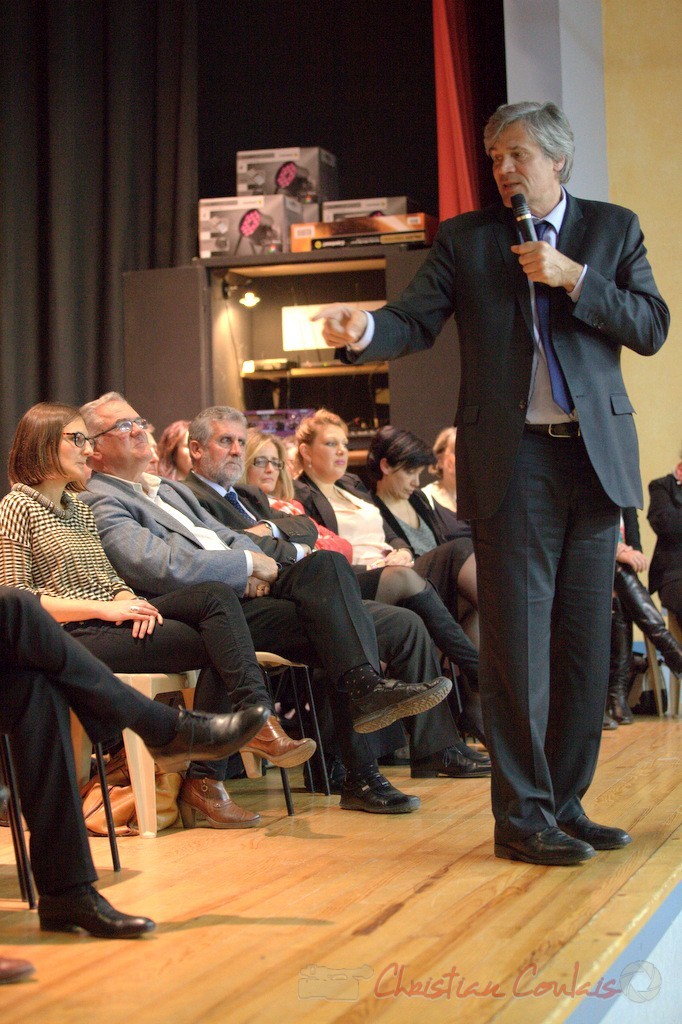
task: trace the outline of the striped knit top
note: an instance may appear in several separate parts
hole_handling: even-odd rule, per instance
[[[85,600],[111,601],[117,592],[131,589],[115,572],[103,549],[91,510],[87,505],[71,494],[64,492],[61,506],[56,505],[40,493],[23,484],[15,484],[10,492],[0,502],[0,584],[30,591],[38,595]]]

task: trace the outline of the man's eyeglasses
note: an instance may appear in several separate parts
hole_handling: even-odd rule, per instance
[[[92,448],[94,439],[93,437],[88,437],[79,431],[77,432],[64,432],[63,436],[69,439],[73,443],[75,447],[81,449],[85,446],[86,442],[88,442]]]
[[[284,462],[277,458],[269,458],[262,456],[258,456],[253,459],[253,466],[262,469],[266,469],[270,464],[274,468],[280,471],[284,468]]]
[[[149,425],[146,419],[139,417],[134,419],[124,419],[118,421],[106,430],[102,431],[90,438],[91,442],[107,433],[115,431],[121,434],[127,434],[132,432],[133,426],[137,426],[144,431]]]

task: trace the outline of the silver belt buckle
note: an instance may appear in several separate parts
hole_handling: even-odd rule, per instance
[[[577,424],[578,427],[577,434],[574,434],[568,431],[565,433],[554,433],[553,430],[554,424],[548,424],[548,432],[549,436],[556,438],[561,438],[580,437],[581,433],[579,424]],[[561,425],[568,427],[569,423]],[[559,427],[559,424],[555,425]]]

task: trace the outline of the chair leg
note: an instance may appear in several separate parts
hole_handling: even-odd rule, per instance
[[[280,768],[280,772],[287,811],[289,816],[294,816],[295,813],[293,803],[287,770],[284,768]],[[274,702],[272,681],[269,674],[263,665],[259,665],[271,700]]]
[[[293,803],[287,769],[284,768],[280,768],[280,772],[287,811],[289,816],[294,816],[295,813]]]
[[[13,766],[8,736],[3,733],[0,737],[0,767],[10,793],[8,805],[9,818],[22,899],[27,901],[30,909],[36,909],[37,903],[34,884],[22,822],[21,809],[15,772]]]
[[[665,713],[663,705],[663,692],[666,688],[664,679],[658,661],[658,653],[652,641],[645,634],[644,639],[648,662],[647,675],[654,691],[656,705],[659,717],[664,717]]]
[[[97,768],[99,776],[106,819],[114,872],[121,872],[121,867],[117,845],[117,840],[106,776],[106,771],[101,743],[96,743],[94,746]]]
[[[312,721],[314,736],[317,746],[317,753],[323,781],[324,792],[326,796],[330,796],[331,792],[321,736],[312,687],[308,666],[302,666],[302,671],[304,676],[306,693]],[[311,792],[315,792],[315,790],[310,763],[306,762],[305,766],[308,776]],[[301,720],[298,708],[298,701],[295,674],[295,667],[291,671],[294,677],[292,681],[299,720]]]

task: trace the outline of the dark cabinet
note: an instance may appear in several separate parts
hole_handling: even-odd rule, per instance
[[[459,362],[454,325],[449,322],[432,351],[369,367],[349,368],[334,363],[332,350],[307,348],[305,317],[301,317],[301,348],[283,348],[282,307],[293,309],[339,300],[368,303],[398,296],[426,255],[426,250],[376,245],[355,251],[273,255],[227,260],[200,260],[187,267],[131,272],[124,276],[125,393],[131,404],[161,429],[172,420],[191,417],[210,404],[228,404],[243,408],[301,408],[325,405],[359,425],[390,421],[432,440],[438,430],[453,421],[459,376]],[[290,360],[296,366],[244,373],[242,368],[247,360]],[[261,301],[250,309],[238,302],[246,291],[253,291]],[[296,335],[289,332],[289,344],[296,345]]]

